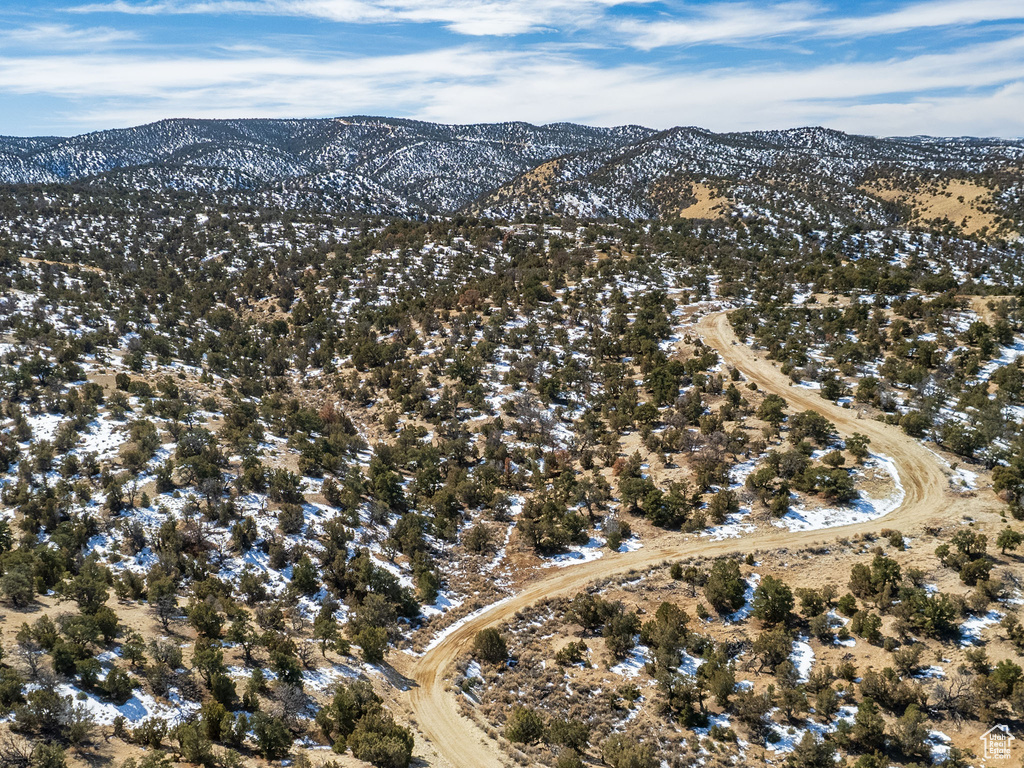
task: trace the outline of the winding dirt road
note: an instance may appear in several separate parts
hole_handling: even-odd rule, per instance
[[[853,534],[879,530],[879,519],[825,530],[794,532],[783,529],[761,529],[742,538],[714,541],[681,533],[667,533],[634,552],[606,554],[603,558],[575,566],[551,569],[516,595],[496,605],[458,627],[418,659],[411,660],[403,671],[414,682],[407,694],[417,727],[449,768],[503,768],[512,762],[477,725],[459,713],[457,697],[445,690],[445,682],[455,662],[469,650],[478,630],[508,622],[514,614],[543,598],[573,594],[597,580],[691,556],[712,557],[730,553],[777,548],[801,548]],[[952,494],[939,457],[894,427],[869,419],[857,419],[857,411],[828,403],[817,392],[793,386],[775,367],[736,339],[724,312],[703,317],[696,328],[706,343],[717,350],[728,365],[734,366],[765,391],[783,395],[792,411],[815,410],[830,419],[845,436],[858,431],[871,439],[871,451],[889,456],[896,464],[905,492],[903,504],[885,518],[884,525],[908,532],[957,520],[963,514],[997,509],[994,497],[961,497]]]

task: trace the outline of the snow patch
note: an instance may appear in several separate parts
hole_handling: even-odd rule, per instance
[[[785,527],[794,532],[825,529],[859,523],[882,518],[897,509],[903,503],[906,494],[894,461],[889,457],[877,454],[871,454],[873,464],[884,469],[890,476],[895,487],[893,492],[885,498],[877,499],[865,495],[852,501],[847,507],[808,509],[802,506],[792,510],[774,523],[777,527]]]
[[[650,649],[646,646],[642,645],[636,645],[630,652],[626,659],[611,667],[609,671],[618,675],[630,678],[637,677],[651,659]]]
[[[806,638],[801,638],[792,642],[792,650],[789,659],[795,668],[799,678],[799,682],[807,682],[815,659],[815,655],[810,645],[806,642]]]
[[[995,610],[991,610],[982,616],[972,616],[962,621],[960,625],[961,638],[960,645],[963,647],[978,644],[981,640],[981,631],[988,627],[997,624],[1003,618],[1003,614]]]
[[[457,621],[437,634],[426,647],[424,653],[428,652],[435,648],[449,636],[466,624],[505,603],[512,599],[511,595],[492,604],[483,607]]]

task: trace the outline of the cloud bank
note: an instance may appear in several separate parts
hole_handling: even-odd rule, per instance
[[[1024,13],[1011,3],[988,0],[894,3],[881,13],[856,4],[711,2],[667,4],[632,0],[303,0],[159,0],[151,2],[112,1],[14,14],[0,32],[0,98],[17,106],[0,117],[0,133],[69,132],[142,123],[166,117],[311,117],[371,113],[453,122],[524,120],[537,123],[575,121],[593,124],[698,125],[721,131],[817,124],[866,134],[1024,135]]]

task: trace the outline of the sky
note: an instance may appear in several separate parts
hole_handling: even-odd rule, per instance
[[[171,118],[397,116],[452,123],[521,120],[538,124],[567,121],[598,125],[642,124],[656,129],[691,124],[720,132],[819,125],[869,135],[1024,136],[1024,0],[876,0],[767,2],[660,0],[34,0],[1,0],[0,5],[0,135],[68,135]]]

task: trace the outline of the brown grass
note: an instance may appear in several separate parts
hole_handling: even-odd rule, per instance
[[[994,232],[1000,228],[1002,221],[995,211],[993,191],[972,181],[957,179],[929,180],[917,179],[913,183],[893,180],[879,180],[864,185],[862,189],[875,197],[911,208],[913,222],[923,224],[938,221],[949,221],[966,234],[975,235],[983,232]]]
[[[651,191],[651,199],[655,201],[664,217],[691,219],[716,219],[728,214],[731,209],[731,201],[724,195],[722,190],[701,182],[684,182],[674,179],[664,179],[655,184]]]

